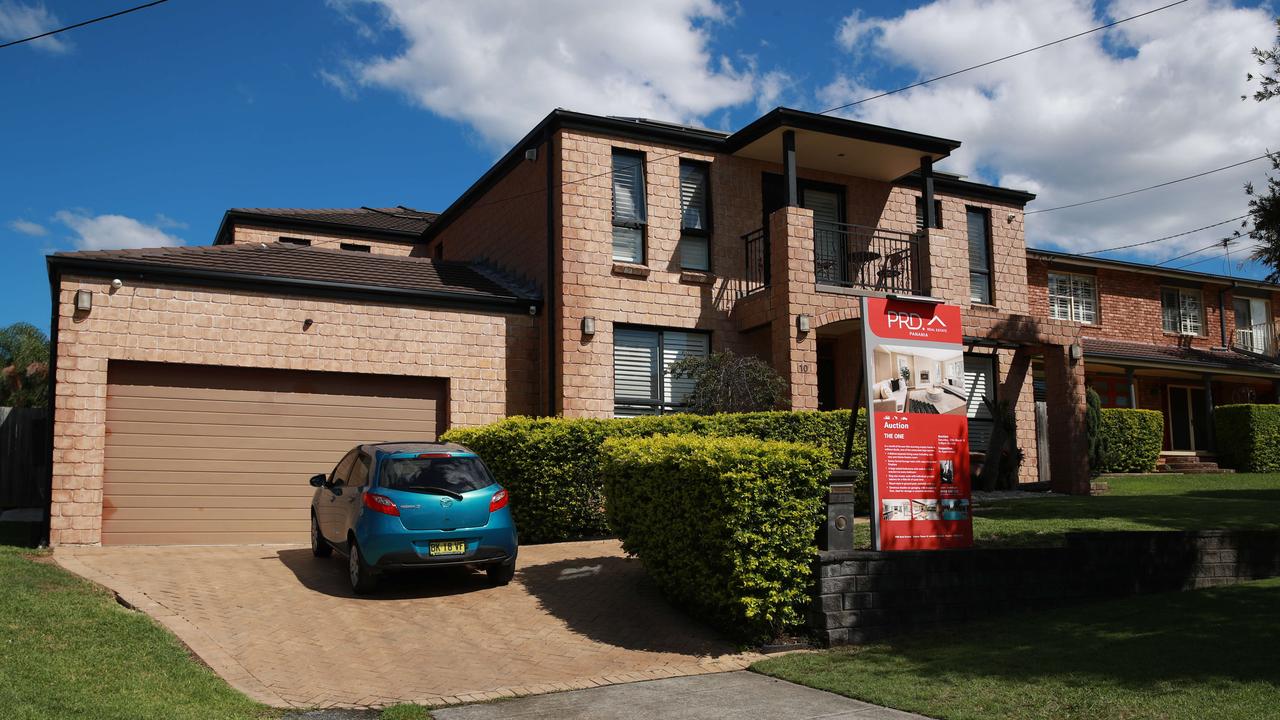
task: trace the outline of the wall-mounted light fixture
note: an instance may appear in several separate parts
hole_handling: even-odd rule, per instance
[[[1072,362],[1079,361],[1083,356],[1082,346],[1079,344],[1072,344],[1069,348],[1069,357]]]
[[[75,297],[75,309],[78,311],[87,312],[91,310],[92,306],[92,292],[88,290],[77,290]]]
[[[584,337],[590,337],[594,335],[596,331],[596,327],[595,318],[591,316],[582,317],[581,326],[581,331]]]
[[[808,333],[811,329],[811,316],[807,314],[801,314],[797,316],[797,330],[801,333]]]
[[[309,330],[313,326],[314,322],[312,318],[305,318],[303,324],[303,331]]]

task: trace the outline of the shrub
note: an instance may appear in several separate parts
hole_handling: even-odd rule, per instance
[[[690,412],[700,414],[754,412],[774,409],[781,403],[787,382],[767,363],[755,356],[741,356],[727,350],[704,356],[692,356],[680,359],[671,365],[670,372],[674,378],[686,378],[694,380],[694,386],[685,401]]]
[[[1100,472],[1154,472],[1163,445],[1164,427],[1163,415],[1159,411],[1124,408],[1101,408],[1098,433],[1101,447],[1101,461]]]
[[[462,443],[478,453],[503,485],[511,491],[511,507],[523,541],[534,543],[597,537],[608,533],[600,468],[600,448],[606,437],[644,437],[661,434],[690,433],[707,436],[745,436],[759,439],[806,443],[821,448],[830,459],[828,467],[836,467],[843,456],[849,410],[824,412],[772,412],[708,415],[677,414],[624,419],[577,419],[512,417],[484,427],[451,429],[442,436],[442,441]],[[851,468],[866,470],[866,416],[859,412]],[[869,489],[864,480],[857,489],[863,507],[869,507]]]
[[[645,438],[611,438],[604,443],[602,460],[609,520],[627,552],[639,557],[655,584],[675,604],[746,641],[776,637],[783,629],[801,624],[809,597],[816,534],[825,484],[831,461],[829,453],[810,445],[737,437],[715,438],[680,435]]]
[[[1091,475],[1095,477],[1105,470],[1105,440],[1102,430],[1102,411],[1100,395],[1091,387],[1086,389],[1086,435],[1088,459]]]
[[[1224,466],[1247,472],[1271,472],[1280,471],[1280,405],[1239,404],[1216,407],[1214,412],[1216,435],[1220,463]]]

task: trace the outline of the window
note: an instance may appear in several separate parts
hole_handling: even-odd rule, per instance
[[[1088,324],[1097,324],[1097,314],[1096,282],[1094,276],[1052,272],[1048,273],[1048,291],[1049,313],[1051,319],[1078,322]]]
[[[681,233],[680,246],[680,266],[684,269],[705,271],[710,269],[710,252],[709,243],[711,222],[709,200],[709,169],[707,164],[681,160],[680,167]]]
[[[433,457],[415,454],[410,456],[393,456],[384,460],[380,474],[379,486],[395,490],[433,494],[431,490],[442,490],[455,493],[465,493],[494,485],[494,479],[478,457]]]
[[[972,303],[992,304],[990,248],[990,212],[979,208],[967,208],[967,227],[969,258],[970,298]]]
[[[645,159],[643,154],[615,149],[612,156],[613,198],[612,204],[613,230],[613,260],[622,262],[645,263],[645,227],[647,218],[644,173]]]
[[[309,246],[313,243],[310,239],[296,238],[282,236],[278,238],[278,242],[284,244],[305,247]]]
[[[335,487],[340,487],[345,485],[352,468],[357,452],[356,450],[352,450],[338,463],[330,477],[330,484]]]
[[[924,208],[924,201],[923,197],[917,196],[915,200],[916,226],[917,230],[923,230],[925,225]],[[934,203],[934,229],[942,229],[942,209],[941,200],[935,198]]]
[[[1257,353],[1270,354],[1274,341],[1274,329],[1270,321],[1271,315],[1269,302],[1264,299],[1237,296],[1233,300],[1234,321],[1235,325],[1234,340],[1235,347]]]
[[[362,487],[368,484],[368,480],[370,468],[370,458],[363,453],[360,453],[353,467],[347,484],[352,487]]]
[[[340,249],[346,251],[361,252],[370,253],[372,248],[368,245],[353,243],[340,243]]]
[[[991,355],[965,354],[964,359],[964,379],[967,404],[966,413],[968,419],[969,443],[971,450],[975,452],[984,452],[988,446],[994,423],[994,418],[988,405],[995,402],[995,358]]]
[[[693,379],[674,379],[669,374],[670,365],[681,358],[707,356],[710,348],[709,335],[701,332],[628,328],[616,328],[614,335],[614,376],[615,416],[622,417],[659,414],[679,410],[693,387]]]
[[[813,211],[814,221],[814,236],[817,279],[819,283],[838,284],[849,279],[847,264],[848,237],[841,223],[844,216],[843,190],[823,189],[802,185],[800,189],[802,207]]]
[[[1162,323],[1164,332],[1191,335],[1203,335],[1203,310],[1200,290],[1175,288],[1161,288]]]

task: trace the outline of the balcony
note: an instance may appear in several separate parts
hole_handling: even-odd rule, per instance
[[[817,221],[814,225],[814,249],[813,268],[817,285],[896,294],[923,294],[921,279],[921,234],[895,231],[879,228],[831,222]],[[746,292],[750,293],[768,286],[770,281],[770,239],[764,227],[743,235],[746,261]]]
[[[1269,322],[1256,324],[1236,328],[1232,340],[1232,348],[1250,353],[1272,357],[1276,355],[1276,328],[1274,324]]]

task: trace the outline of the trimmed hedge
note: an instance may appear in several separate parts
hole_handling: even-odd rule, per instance
[[[746,641],[766,640],[802,623],[809,598],[817,527],[831,458],[828,451],[806,444],[765,441],[742,437],[708,438],[688,434],[642,438],[610,438],[603,445],[603,467],[610,525],[621,538],[625,551],[638,557],[659,589],[675,604]]]
[[[1164,428],[1163,414],[1158,411],[1126,408],[1102,408],[1099,432],[1102,446],[1102,472],[1124,473],[1133,472],[1154,472],[1163,446]]]
[[[441,436],[443,441],[461,443],[479,454],[500,482],[511,491],[511,507],[523,541],[533,543],[596,537],[608,534],[600,460],[601,445],[609,437],[645,437],[663,434],[690,434],[721,437],[744,436],[760,439],[806,443],[826,451],[830,467],[836,467],[843,455],[849,410],[824,412],[786,411],[708,415],[676,414],[625,419],[577,419],[513,417],[482,427],[453,429]],[[865,470],[866,448],[866,416],[860,410],[851,467]],[[865,484],[857,489],[865,507],[868,490]]]
[[[1280,405],[1239,404],[1216,407],[1214,413],[1219,464],[1244,472],[1280,472]]]

